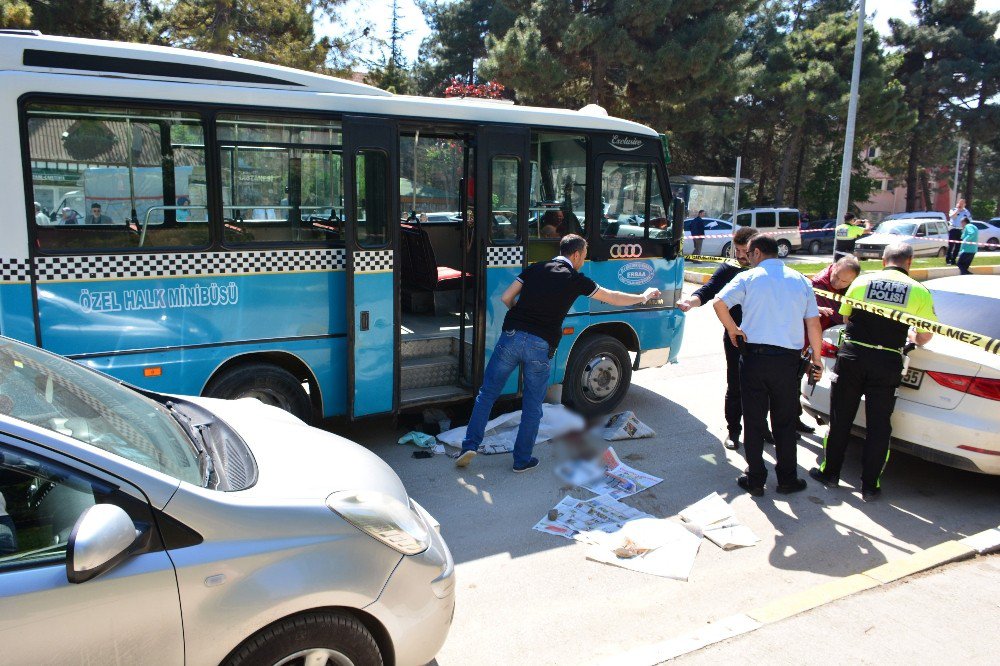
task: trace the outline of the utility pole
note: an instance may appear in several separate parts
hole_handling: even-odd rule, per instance
[[[838,225],[842,223],[847,210],[854,149],[854,140],[857,110],[858,92],[865,20],[865,0],[859,0],[858,18],[851,84],[841,174],[840,186],[836,221]],[[835,234],[834,239],[834,254],[836,257],[837,239]]]
[[[736,158],[736,169],[734,189],[733,212],[730,220],[734,235],[737,229],[736,222],[737,212],[739,208],[740,183],[741,175],[741,155]],[[730,258],[735,258],[735,236],[733,241],[730,245]]]
[[[953,207],[957,206],[957,201],[959,197],[960,186],[959,185],[959,176],[960,164],[962,149],[962,138],[958,137],[958,145],[955,166],[954,179],[953,181],[955,190],[952,205]]]

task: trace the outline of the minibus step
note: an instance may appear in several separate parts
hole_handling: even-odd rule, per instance
[[[402,390],[400,396],[400,404],[404,406],[410,404],[440,401],[469,395],[469,390],[456,386],[433,386],[435,387],[415,388]]]
[[[458,358],[449,354],[414,358],[403,358],[401,366],[400,389],[404,391],[408,389],[453,385],[458,383]]]

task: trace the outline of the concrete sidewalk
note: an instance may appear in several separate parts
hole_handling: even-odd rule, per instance
[[[885,586],[863,592],[679,658],[675,661],[686,666],[702,664],[779,662],[801,664],[862,663],[898,664],[963,663],[992,663],[1000,649],[1000,634],[997,630],[997,619],[1000,615],[1000,556],[994,555],[960,562]]]

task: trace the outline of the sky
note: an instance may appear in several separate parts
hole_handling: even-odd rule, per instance
[[[334,30],[327,21],[318,26],[320,35],[339,35],[354,29],[360,30],[367,22],[371,23],[375,34],[387,37],[390,33],[392,0],[349,0],[340,12],[348,30],[338,28]],[[403,54],[409,63],[415,62],[421,42],[430,32],[420,11],[411,0],[399,0],[400,20],[400,30],[411,33],[404,39]],[[882,35],[888,35],[888,19],[898,18],[908,22],[912,22],[911,10],[913,5],[913,0],[866,0],[866,13]],[[1000,11],[1000,0],[977,0],[976,7],[978,11]]]

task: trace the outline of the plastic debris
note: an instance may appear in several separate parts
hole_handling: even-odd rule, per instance
[[[398,441],[399,445],[412,444],[421,448],[425,448],[429,449],[434,447],[436,442],[435,437],[431,435],[417,431],[411,431],[402,436]]]

